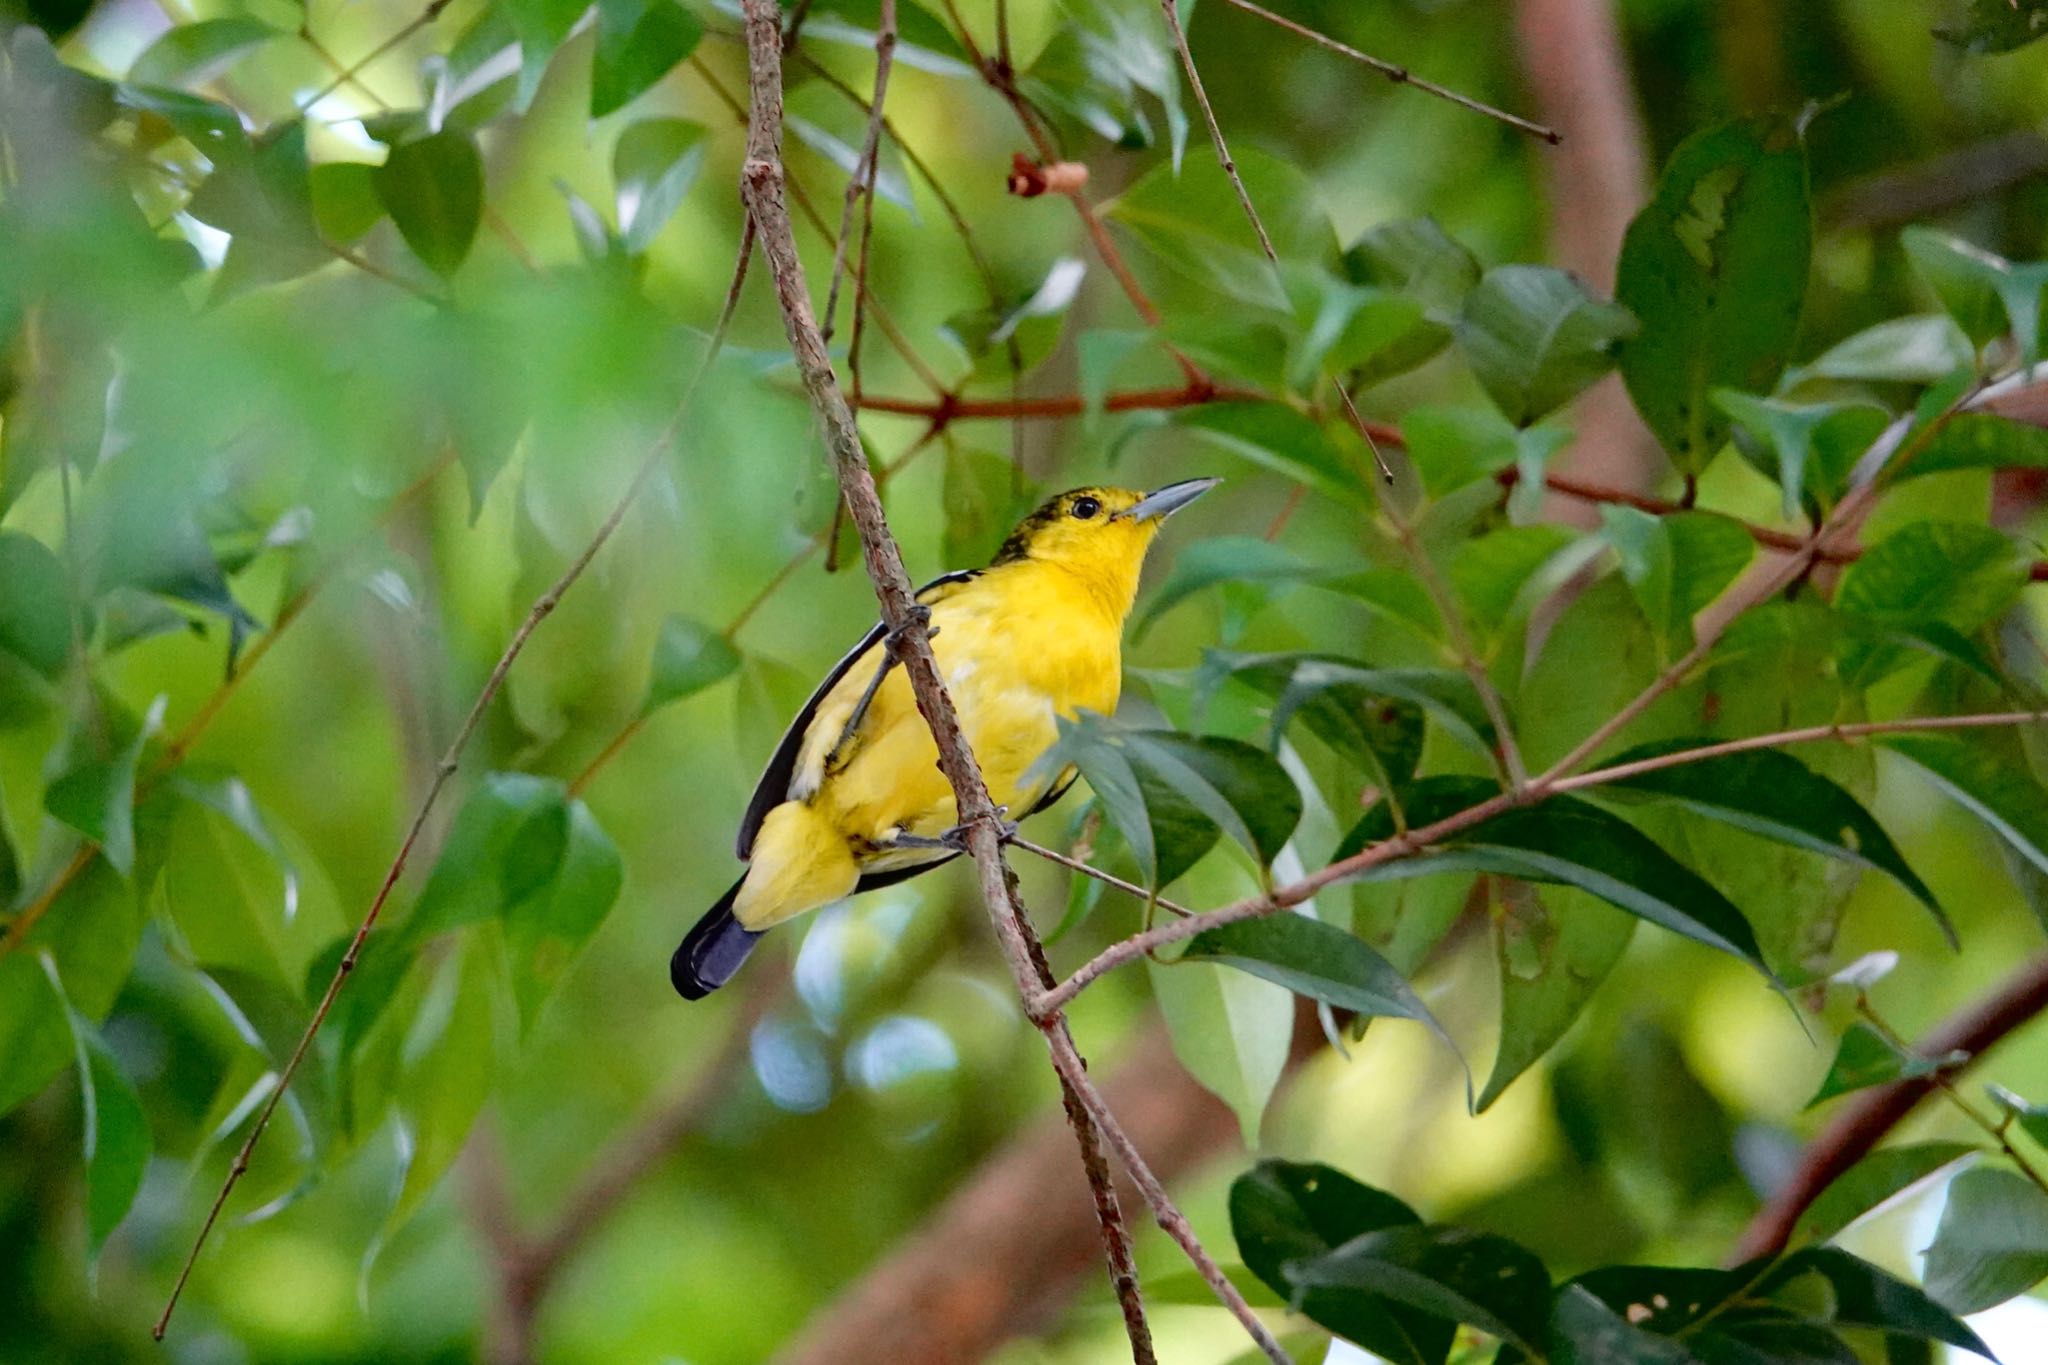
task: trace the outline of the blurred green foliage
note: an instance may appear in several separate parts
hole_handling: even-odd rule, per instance
[[[178,1361],[470,1359],[509,1292],[489,1210],[494,1175],[518,1224],[544,1228],[606,1147],[735,1055],[701,1122],[594,1227],[539,1300],[533,1342],[548,1360],[761,1360],[881,1257],[1053,1095],[963,877],[947,872],[829,910],[775,940],[728,997],[682,1008],[659,972],[673,938],[730,879],[734,819],[788,712],[873,615],[766,288],[751,283],[709,385],[668,434],[730,280],[745,73],[733,6],[667,1],[29,4],[0,7],[0,1360],[154,1360],[146,1328],[502,646],[654,452],[655,478],[516,664],[216,1231],[165,1348]],[[1047,488],[1222,473],[1229,487],[1174,524],[1132,634],[1126,716],[1083,719],[1066,741],[1089,786],[1032,831],[1082,830],[1097,862],[1188,905],[1219,906],[1492,796],[1503,777],[1503,721],[1540,773],[1704,639],[1707,656],[1598,755],[1605,763],[1800,726],[2039,707],[2044,667],[2029,473],[2048,466],[2040,429],[1963,403],[2040,357],[2048,181],[1967,169],[2042,113],[2041,6],[1629,1],[1619,17],[1659,183],[1629,230],[1612,298],[1549,266],[1544,147],[1392,84],[1218,2],[1192,18],[1193,49],[1281,261],[1273,268],[1213,160],[1152,0],[1018,0],[1005,13],[1016,81],[1163,321],[1149,328],[1060,194],[1011,199],[1001,180],[1024,130],[974,65],[999,42],[991,12],[903,0],[863,319],[864,432],[913,570],[971,566]],[[1787,1258],[1741,1272],[1649,1270],[1717,1264],[1815,1120],[1801,1106],[1949,1064],[1901,1044],[2041,947],[2048,830],[2037,728],[1910,735],[1717,759],[1506,812],[1282,917],[1220,928],[1076,1002],[1083,1048],[1110,1063],[1155,1015],[1261,1156],[1220,1155],[1182,1191],[1206,1242],[1321,1326],[1381,1351],[1525,1358],[1673,1334],[1759,1351],[1923,1351],[2048,1269],[2048,1221],[2023,1153],[1970,1168],[1916,1243],[1876,1206],[1993,1142],[1958,1111],[1931,1112],[1830,1190]],[[789,57],[789,158],[814,287],[865,131],[877,5],[816,0]],[[1509,108],[1532,104],[1502,6],[1302,3],[1288,17]],[[1580,529],[1539,519],[1579,393],[1615,368],[1644,421],[1668,500],[1610,501]],[[1755,532],[1793,543],[1868,486],[1857,561],[1827,565],[1715,637],[1698,623],[1760,560]],[[1153,907],[1031,864],[1024,884],[1064,970],[1136,928]],[[1122,1336],[1095,1278],[1012,1361],[1118,1359]],[[1218,1309],[1161,1289],[1154,1315],[1168,1359],[1224,1361],[1242,1345]],[[2037,1140],[2048,1053],[2029,1035],[1999,1054],[1995,1115]],[[1297,995],[1385,1023],[1288,1071]],[[1382,489],[1336,386],[1405,436],[1401,482]],[[954,417],[931,387],[977,402],[1073,394],[1069,421]],[[1473,1117],[1455,1054],[1405,1018],[1492,1062]],[[1178,1253],[1148,1230],[1139,1247],[1147,1284],[1171,1286]],[[1656,1297],[1698,1299],[1718,1325],[1630,1312]],[[1902,954],[1892,977],[1828,978],[1874,948]],[[1910,227],[1870,210],[1872,182],[1912,206]]]

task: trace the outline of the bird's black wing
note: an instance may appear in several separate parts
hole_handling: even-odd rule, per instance
[[[737,856],[744,861],[750,859],[754,840],[768,812],[786,800],[799,754],[816,711],[833,687],[881,640],[887,628],[879,622],[855,646],[834,665],[790,723],[761,776],[743,816],[736,842]],[[942,575],[917,590],[918,600],[942,586],[964,582],[979,576],[981,570],[961,570]]]

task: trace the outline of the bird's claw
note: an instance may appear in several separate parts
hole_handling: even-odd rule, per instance
[[[922,631],[927,640],[935,638],[940,630],[931,626],[931,609],[923,603],[912,603],[902,623],[889,629],[884,636],[884,643],[893,659],[901,656],[904,641],[915,631]]]

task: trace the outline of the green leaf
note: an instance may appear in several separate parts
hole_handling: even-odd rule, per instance
[[[1154,887],[1163,887],[1196,863],[1224,831],[1266,865],[1285,845],[1301,815],[1301,797],[1291,778],[1270,754],[1252,745],[1229,739],[1123,727],[1087,712],[1077,721],[1061,723],[1061,740],[1044,762],[1051,771],[1071,762],[1088,782],[1108,818],[1130,846],[1144,876]]]
[[[1733,955],[1768,975],[1749,924],[1721,893],[1625,821],[1573,797],[1552,797],[1539,805],[1503,813],[1439,842],[1432,852],[1379,865],[1363,875],[1369,880],[1396,880],[1451,871],[1483,871],[1575,886],[1632,914]],[[1481,779],[1458,777],[1422,778],[1400,798],[1410,829],[1429,825],[1499,794],[1495,786]],[[1371,812],[1346,836],[1332,860],[1339,860],[1393,836],[1392,818],[1382,807]]]
[[[1576,544],[1572,535],[1561,527],[1545,524],[1502,527],[1459,543],[1447,570],[1453,590],[1467,606],[1471,623],[1483,632],[1494,632],[1528,608],[1530,592],[1525,591],[1541,572]]]
[[[1693,618],[1739,578],[1755,556],[1755,541],[1738,521],[1711,513],[1690,511],[1661,516],[1612,503],[1601,508],[1604,535],[1617,551],[1625,580],[1668,655],[1682,653],[1694,643]]]
[[[699,622],[677,613],[663,619],[655,645],[648,694],[641,709],[643,714],[706,689],[737,671],[743,659],[724,635]]]
[[[1927,772],[1949,795],[1985,822],[2036,868],[2048,873],[2048,803],[2044,803],[2041,786],[2023,768],[2008,762],[1980,738],[1957,735],[1908,734],[1880,737],[1876,742],[1908,759]]]
[[[1900,240],[1914,266],[1971,341],[1980,348],[2009,333],[2020,347],[2022,361],[2031,365],[2040,359],[2040,321],[2042,290],[2048,283],[2048,262],[2018,264],[1956,237],[1921,227],[1907,227]]]
[[[1551,1289],[1548,1271],[1530,1251],[1504,1238],[1463,1228],[1403,1226],[1364,1233],[1319,1256],[1287,1262],[1282,1271],[1297,1288],[1357,1292],[1472,1326],[1528,1351],[1544,1339]]]
[[[1290,303],[1241,206],[1233,184],[1211,157],[1203,156],[1178,169],[1164,163],[1147,172],[1104,210],[1103,216],[1134,234],[1161,265],[1200,287],[1247,305],[1292,314]],[[1236,169],[1261,216],[1280,261],[1316,264],[1335,254],[1335,239],[1316,190],[1299,166],[1249,147],[1234,148]]]
[[[1595,298],[1574,275],[1551,267],[1512,265],[1493,268],[1465,297],[1456,331],[1459,346],[1480,384],[1512,424],[1523,428],[1556,410],[1612,368],[1616,346],[1637,332],[1635,320],[1624,307]]]
[[[1154,994],[1179,1061],[1200,1084],[1228,1105],[1238,1120],[1247,1148],[1257,1149],[1264,1110],[1285,1071],[1295,1023],[1295,1002],[1286,990],[1242,974],[1200,964],[1184,969],[1153,962],[1148,968]]]
[[[1752,750],[1649,771],[1605,784],[1609,789],[1650,794],[1674,802],[1695,813],[1774,840],[1881,871],[1893,877],[1928,908],[1953,946],[1955,931],[1928,887],[1912,870],[1879,822],[1845,789],[1784,752]],[[1634,748],[1607,761],[1613,767],[1713,744],[1712,738],[1694,737],[1659,742]]]
[[[1782,515],[1789,520],[1797,520],[1810,501],[1822,507],[1830,507],[1845,487],[1854,464],[1886,427],[1890,416],[1876,405],[1843,403],[1797,404],[1723,389],[1712,393],[1714,403],[1751,437],[1737,445],[1741,452],[1782,487]]]
[[[597,119],[620,109],[654,85],[695,49],[703,34],[702,26],[689,12],[671,0],[599,0],[597,45],[593,63],[590,114]]]
[[[1967,412],[1953,416],[1939,426],[1914,456],[1891,471],[1894,481],[1962,469],[2048,469],[2048,430],[1989,413]]]
[[[1642,330],[1620,350],[1620,369],[1639,413],[1683,470],[1698,473],[1726,439],[1726,420],[1709,400],[1714,390],[1725,387],[1756,394],[1771,391],[1789,356],[1796,337],[1807,281],[1813,229],[1804,146],[1797,130],[1782,122],[1729,122],[1695,134],[1679,146],[1662,172],[1652,202],[1632,221],[1618,263],[1616,300],[1641,321]]]
[[[1809,1247],[1787,1256],[1758,1287],[1768,1294],[1797,1276],[1812,1273],[1827,1279],[1834,1294],[1832,1322],[1845,1326],[1875,1328],[1954,1345],[1991,1359],[1991,1353],[1979,1336],[1925,1292],[1848,1253],[1832,1247]],[[1949,1189],[1952,1208],[1957,1185],[1983,1174],[2005,1174],[1981,1169],[1963,1173]],[[2029,1185],[2028,1190],[2047,1207],[2048,1199]],[[1929,1283],[1933,1287],[1933,1251],[1929,1251]]]
[[[1862,1159],[1830,1183],[1797,1222],[1797,1236],[1800,1241],[1823,1243],[1904,1191],[1981,1149],[1967,1143],[1934,1141],[1881,1148]]]
[[[1867,1023],[1858,1021],[1844,1034],[1828,1074],[1807,1107],[1811,1108],[1841,1095],[1890,1082],[1925,1078],[1968,1061],[1967,1053],[1953,1052],[1939,1058],[1924,1058],[1900,1049]]]
[[[216,80],[252,51],[281,35],[279,31],[254,19],[230,17],[174,25],[146,49],[134,62],[125,78],[132,85],[179,88],[201,86]]]
[[[1951,1183],[1934,1240],[1927,1253],[1925,1283],[1931,1296],[1954,1312],[1968,1314],[1990,1308],[2032,1288],[2048,1275],[2048,1196],[2026,1178],[2003,1168],[1983,1166],[1966,1171]]]
[[[1252,536],[1226,536],[1195,541],[1177,552],[1166,580],[1154,593],[1132,626],[1132,642],[1140,641],[1158,619],[1187,598],[1219,584],[1238,583],[1284,584],[1314,581],[1328,576],[1334,571],[1309,564],[1288,548]]]
[[[336,161],[310,166],[308,176],[313,216],[320,235],[336,243],[351,243],[366,235],[385,215],[385,209],[377,195],[374,166],[364,162]]]
[[[1344,253],[1343,268],[1353,282],[1395,290],[1415,300],[1423,309],[1423,322],[1403,333],[1393,344],[1361,358],[1358,371],[1361,382],[1372,383],[1414,369],[1434,357],[1449,343],[1467,295],[1481,280],[1480,266],[1469,252],[1444,232],[1433,218],[1426,217],[1385,222],[1369,229]]]
[[[707,131],[702,124],[678,118],[658,118],[640,121],[625,129],[614,148],[613,163],[617,221],[628,252],[637,255],[646,251],[676,211],[703,164]]]
[[[1289,1263],[1319,1256],[1361,1235],[1392,1227],[1419,1226],[1418,1216],[1401,1201],[1325,1165],[1266,1160],[1236,1179],[1230,1190],[1229,1206],[1233,1235],[1246,1266],[1276,1292],[1293,1301],[1304,1315],[1398,1365],[1440,1365],[1449,1347],[1454,1325],[1436,1316],[1352,1294],[1331,1294],[1310,1288],[1299,1295],[1284,1269]]]
[[[406,1032],[393,1094],[410,1136],[410,1156],[397,1200],[386,1225],[387,1230],[402,1226],[422,1204],[463,1147],[490,1090],[495,1066],[494,977],[484,943],[472,937],[439,966],[418,1012]]]
[[[66,604],[72,595],[68,576],[55,553],[34,538],[20,532],[0,531],[0,581],[8,585],[0,597],[0,649],[11,653],[47,678],[56,678],[63,672],[71,649],[71,623]]]
[[[49,814],[97,844],[109,864],[125,878],[134,871],[136,856],[134,804],[137,767],[142,750],[160,722],[166,699],[160,697],[130,739],[109,757],[84,759],[66,770],[45,790],[44,805]]]
[[[1407,1018],[1421,1023],[1456,1051],[1456,1044],[1397,970],[1363,941],[1341,929],[1298,913],[1282,912],[1208,929],[1189,942],[1180,960],[1215,961],[1280,985],[1288,990],[1362,1016]]]
[[[376,193],[410,248],[427,266],[443,276],[452,275],[467,257],[481,221],[484,196],[484,165],[473,136],[459,131],[446,131],[392,147],[386,162],[372,173]]]
[[[1419,473],[1426,491],[1438,497],[1516,465],[1519,449],[1517,430],[1493,408],[1421,405],[1406,412],[1401,421],[1409,458]]]
[[[2008,610],[2028,581],[2028,561],[2013,541],[1992,528],[1967,522],[1923,520],[1908,523],[1875,544],[1844,572],[1837,592],[1836,607],[1855,620],[1902,633],[1915,643],[1926,641],[1930,628],[1938,630],[1937,651],[1951,654],[1953,637],[1977,631]],[[1860,640],[1849,643],[1840,665],[1844,680],[1864,687],[1910,660],[1912,644],[1902,645]],[[1973,652],[1965,640],[1965,659]],[[1989,666],[1972,660],[1973,669]]]
[[[1035,494],[1009,456],[952,444],[945,451],[941,503],[945,514],[944,563],[956,565],[989,564]]]
[[[559,860],[529,893],[513,901],[506,911],[506,939],[512,967],[512,987],[523,1027],[530,1027],[573,959],[601,925],[616,901],[623,884],[624,859],[581,800],[570,803],[566,836]]]
[[[1992,54],[2010,52],[2030,44],[2048,33],[2048,4],[2041,0],[1970,0],[1963,22],[1953,28],[1936,28],[1935,35],[1973,54]]]
[[[1559,1291],[1551,1316],[1552,1365],[1701,1365],[1697,1358],[1678,1342],[1640,1329],[1580,1284],[1572,1282]]]
[[[1322,427],[1302,413],[1280,403],[1228,402],[1207,404],[1184,409],[1175,415],[1175,425],[1221,448],[1342,501],[1360,502],[1364,495],[1356,472],[1345,462]]]
[[[1923,314],[1882,322],[1846,338],[1787,377],[1788,385],[1812,378],[1930,385],[1974,364],[1974,349],[1954,320],[1945,314]]]
[[[1507,884],[1505,913],[1494,916],[1501,999],[1499,1042],[1492,1070],[1476,1106],[1483,1113],[1514,1081],[1562,1039],[1627,950],[1637,922],[1633,917],[1615,914],[1595,898],[1572,887],[1539,888],[1521,883]]]
[[[561,782],[521,773],[488,773],[458,813],[433,870],[401,932],[406,951],[445,931],[498,917],[550,884],[560,870],[568,846],[570,815]]]
[[[1438,721],[1450,735],[1482,755],[1490,755],[1494,730],[1472,680],[1460,671],[1430,668],[1372,668],[1334,657],[1308,654],[1230,655],[1211,650],[1209,659],[1228,663],[1237,676],[1276,695],[1272,724],[1276,737],[1299,714],[1324,741],[1362,758],[1369,754],[1382,766],[1389,781],[1405,782],[1415,766],[1408,758],[1409,743],[1397,717],[1392,728],[1374,724],[1364,710],[1371,698],[1390,699],[1419,709]]]
[[[153,1147],[148,1119],[134,1086],[92,1022],[72,1006],[54,959],[46,951],[41,963],[68,1023],[72,1038],[83,1110],[88,1267],[94,1267],[109,1235],[127,1215],[141,1186]]]

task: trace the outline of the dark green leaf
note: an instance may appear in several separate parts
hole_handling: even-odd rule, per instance
[[[1925,1293],[1857,1257],[1833,1247],[1810,1247],[1787,1256],[1758,1287],[1768,1294],[1800,1274],[1818,1274],[1828,1281],[1834,1292],[1833,1322],[1845,1326],[1877,1328],[1958,1346],[1990,1359],[1992,1353],[1971,1329]],[[1956,1186],[1988,1171],[1968,1171],[1950,1187],[1951,1208]],[[2027,1190],[2048,1209],[2048,1198],[2028,1184]],[[1933,1254],[1930,1250],[1929,1285],[1934,1283]]]
[[[488,773],[458,813],[434,867],[402,932],[409,948],[436,934],[497,916],[547,882],[562,860],[568,833],[568,815],[560,782],[520,773]]]
[[[1433,218],[1424,217],[1383,223],[1367,230],[1344,255],[1343,264],[1347,275],[1356,282],[1399,291],[1418,302],[1424,310],[1424,322],[1404,332],[1394,343],[1360,359],[1359,376],[1367,384],[1408,371],[1426,362],[1447,346],[1468,294],[1480,281],[1480,267],[1468,251],[1445,233]]]
[[[1214,960],[1278,984],[1296,993],[1362,1016],[1407,1018],[1423,1024],[1455,1050],[1455,1044],[1399,972],[1379,954],[1351,933],[1300,914],[1283,912],[1220,926],[1203,932],[1189,942],[1181,960]]]
[[[1229,1203],[1233,1234],[1246,1266],[1272,1289],[1293,1301],[1297,1291],[1283,1271],[1288,1262],[1318,1256],[1358,1236],[1389,1227],[1420,1225],[1415,1213],[1395,1197],[1362,1184],[1329,1166],[1266,1160],[1238,1178],[1231,1187]],[[1399,1365],[1441,1365],[1453,1334],[1452,1324],[1433,1316],[1349,1294],[1328,1294],[1313,1289],[1299,1295],[1301,1313]]]
[[[1920,1079],[1957,1066],[1969,1059],[1966,1053],[1951,1053],[1939,1058],[1922,1058],[1900,1049],[1867,1024],[1859,1021],[1844,1034],[1830,1070],[1808,1108],[1853,1091],[1904,1079]]]
[[[683,119],[657,118],[634,123],[622,133],[612,153],[617,222],[628,253],[637,255],[647,250],[677,209],[697,175],[703,161],[707,130],[700,124]]]
[[[219,18],[174,25],[146,49],[132,65],[125,79],[133,85],[177,88],[204,85],[218,78],[254,49],[282,35],[271,26],[249,18]]]
[[[1383,864],[1362,875],[1372,880],[1389,880],[1452,871],[1476,870],[1576,886],[1635,915],[1736,956],[1767,973],[1748,923],[1720,892],[1623,820],[1573,797],[1553,797],[1537,806],[1505,812],[1439,842],[1432,852]],[[1409,828],[1427,826],[1498,795],[1496,787],[1481,779],[1456,777],[1423,778],[1401,797]],[[1391,816],[1382,808],[1369,813],[1345,838],[1333,859],[1340,859],[1393,836]]]
[[[71,595],[69,579],[55,553],[27,534],[0,530],[0,582],[8,586],[0,595],[0,650],[9,651],[45,677],[55,678],[63,671],[71,646],[70,615],[66,605]]]
[[[422,261],[440,275],[452,275],[468,255],[483,215],[484,165],[473,137],[457,131],[446,131],[392,147],[386,162],[374,172],[373,182],[380,199],[409,246]]]
[[[600,0],[597,44],[592,75],[590,113],[596,119],[625,106],[656,83],[695,49],[703,34],[702,26],[689,12],[671,0]]]
[[[1542,571],[1575,545],[1573,536],[1561,527],[1548,525],[1505,526],[1460,543],[1449,566],[1450,583],[1460,599],[1467,605],[1472,623],[1484,632],[1493,632],[1528,609],[1533,593],[1528,589]]]
[[[1476,1106],[1483,1113],[1516,1079],[1560,1041],[1625,953],[1638,921],[1616,913],[1595,898],[1572,887],[1543,888],[1512,881],[1504,889],[1505,911],[1494,917],[1501,997],[1501,1019],[1498,1046],[1492,1070]]]
[[[1530,1251],[1504,1238],[1460,1228],[1405,1226],[1366,1232],[1321,1255],[1287,1262],[1282,1272],[1296,1288],[1357,1292],[1469,1325],[1528,1350],[1543,1340],[1551,1288],[1548,1272]]]
[[[1613,789],[1651,794],[1677,803],[1694,812],[1768,838],[1882,871],[1893,877],[1930,910],[1953,946],[1955,933],[1931,891],[1906,862],[1881,825],[1849,792],[1784,752],[1752,750],[1644,772],[1605,785]],[[1609,763],[1617,766],[1713,744],[1712,738],[1699,737],[1657,742],[1616,755]]]
[[[664,617],[657,637],[647,698],[643,704],[643,713],[704,690],[734,673],[742,662],[740,654],[722,634],[682,614]]]
[[[1728,425],[1709,397],[1719,387],[1759,394],[1771,390],[1789,357],[1796,336],[1807,280],[1813,232],[1804,146],[1798,133],[1785,123],[1730,122],[1693,135],[1679,146],[1662,172],[1652,202],[1629,225],[1618,266],[1616,299],[1641,321],[1642,332],[1622,346],[1619,367],[1643,419],[1684,470],[1700,471],[1726,438]]]
[[[523,1026],[530,1026],[570,963],[608,915],[623,884],[623,861],[616,847],[580,800],[568,806],[566,835],[559,858],[543,878],[535,879],[529,893],[513,898],[506,912],[506,936],[512,964],[512,984]]]
[[[1831,506],[1846,485],[1852,466],[1887,426],[1890,415],[1876,405],[1857,403],[1796,403],[1723,389],[1712,393],[1713,404],[1739,424],[1746,438],[1738,441],[1738,449],[1781,485],[1783,517],[1796,520],[1810,502],[1822,507]]]
[[[1581,1284],[1573,1283],[1559,1291],[1552,1311],[1550,1360],[1556,1365],[1700,1365],[1699,1361],[1677,1341],[1653,1334],[1635,1326]]]
[[[1835,1179],[1798,1219],[1797,1236],[1801,1241],[1824,1242],[1897,1195],[1965,1157],[1981,1150],[1968,1143],[1934,1141],[1881,1148],[1870,1154]]]
[[[1573,275],[1551,267],[1512,265],[1493,268],[1465,297],[1456,332],[1461,351],[1482,386],[1512,424],[1525,428],[1564,404],[1613,367],[1615,346],[1636,333],[1636,322],[1626,309],[1593,297]]]
[[[2025,770],[2006,761],[1982,739],[1957,735],[1921,735],[1882,736],[1877,742],[1921,766],[1948,794],[1984,821],[2034,866],[2048,873],[2048,803],[2044,803],[2041,786]]]

